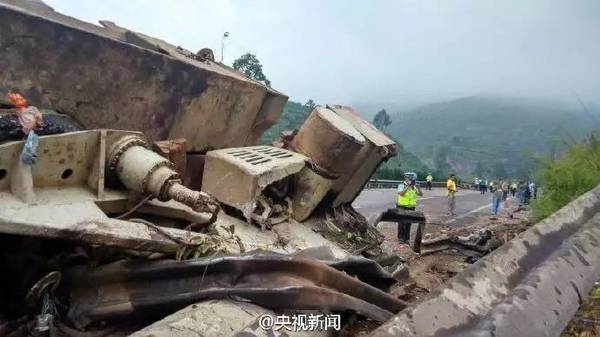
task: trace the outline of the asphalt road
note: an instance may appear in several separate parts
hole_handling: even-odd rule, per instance
[[[463,224],[468,221],[471,216],[483,213],[490,214],[491,194],[489,193],[482,195],[478,192],[469,190],[460,190],[456,196],[456,208],[454,217],[448,216],[447,200],[445,188],[435,188],[430,191],[423,190],[424,195],[418,198],[418,203],[417,210],[423,211],[429,222],[445,223],[450,224]],[[395,207],[395,203],[397,192],[395,189],[370,189],[362,191],[353,204],[354,208],[369,219],[373,216],[388,208]]]

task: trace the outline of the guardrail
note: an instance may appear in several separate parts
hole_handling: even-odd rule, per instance
[[[578,198],[548,218],[536,224],[516,238],[494,251],[451,279],[443,289],[437,290],[431,298],[405,309],[373,332],[372,337],[406,336],[411,337],[491,336],[500,337],[531,336],[559,336],[597,280],[600,274],[600,186]]]
[[[404,180],[394,180],[374,179],[370,179],[366,185],[365,184],[365,189],[394,189]],[[432,182],[432,187],[445,187],[447,182],[437,181]],[[422,187],[426,186],[426,181],[416,181]]]

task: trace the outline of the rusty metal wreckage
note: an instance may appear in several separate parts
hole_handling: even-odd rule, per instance
[[[2,0],[0,4],[0,68],[0,87],[25,93],[33,105],[50,106],[62,113],[41,109],[45,124],[36,130],[40,135],[35,166],[21,161],[24,135],[9,104],[0,105],[0,197],[0,254],[4,260],[0,310],[5,316],[0,323],[0,335],[49,335],[54,328],[68,335],[85,335],[114,322],[141,320],[134,336],[171,336],[187,330],[203,336],[222,336],[245,332],[254,335],[268,334],[256,329],[256,315],[274,310],[310,310],[357,314],[383,323],[372,336],[558,336],[600,274],[599,186],[496,250],[486,233],[421,241],[426,221],[422,213],[387,210],[371,225],[349,206],[381,162],[396,154],[396,144],[348,107],[336,105],[317,107],[297,132],[286,134],[277,147],[256,145],[262,133],[276,122],[288,97],[213,60],[104,21],[101,28],[57,13],[42,2]],[[424,253],[455,246],[487,255],[418,304],[406,303],[386,293],[390,284],[403,281],[406,273],[399,258],[354,256],[353,251],[365,254],[382,242],[375,223],[409,218],[420,224],[412,241],[413,250]],[[351,232],[363,235],[360,249],[332,239]]]

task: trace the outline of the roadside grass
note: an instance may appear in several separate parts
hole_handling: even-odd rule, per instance
[[[532,204],[532,215],[534,220],[538,221],[550,215],[573,200],[600,184],[600,141],[593,134],[583,143],[569,146],[563,156],[557,160],[543,162],[538,175],[542,188],[542,194]],[[600,286],[598,282],[563,332],[560,337],[589,337],[600,336]]]
[[[586,301],[581,306],[567,327],[562,331],[561,337],[596,337],[600,336],[600,284],[596,284],[590,293]]]
[[[536,222],[550,215],[573,200],[600,184],[600,141],[595,135],[590,135],[588,139],[583,143],[579,144],[570,145],[564,154],[560,159],[552,161],[548,160],[542,162],[542,167],[538,173],[538,177],[542,190],[542,194],[532,204],[532,216]]]

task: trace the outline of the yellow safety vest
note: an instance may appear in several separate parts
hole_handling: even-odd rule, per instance
[[[417,203],[417,194],[415,188],[410,188],[412,189],[407,190],[404,196],[398,194],[397,203],[397,205],[407,207],[416,207]]]

